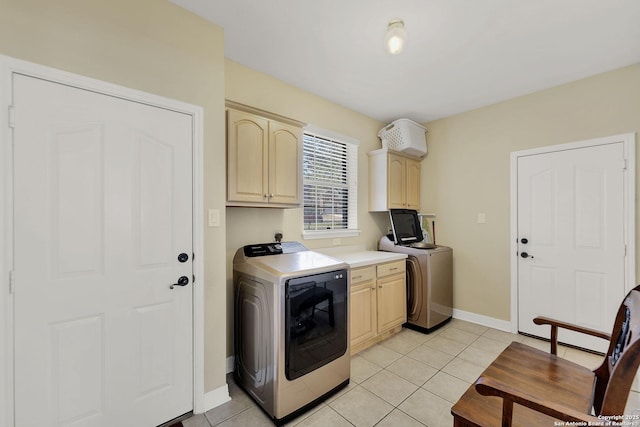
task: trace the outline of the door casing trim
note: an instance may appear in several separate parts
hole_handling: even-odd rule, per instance
[[[625,264],[625,293],[630,290],[636,285],[635,210],[635,166],[636,162],[635,151],[635,133],[623,134],[599,138],[512,152],[510,158],[510,285],[511,333],[518,333],[518,266],[517,225],[518,212],[517,208],[518,184],[518,158],[527,156],[612,144],[622,142],[626,161],[626,169],[624,174],[624,233],[626,249]]]
[[[0,164],[4,172],[0,174],[0,287],[0,317],[4,326],[0,327],[0,415],[0,427],[13,426],[15,417],[14,410],[13,340],[14,328],[13,318],[14,311],[13,296],[9,291],[9,277],[13,264],[13,197],[12,190],[13,164],[11,116],[10,107],[12,103],[12,78],[15,73],[42,79],[136,102],[179,112],[192,116],[192,134],[193,196],[192,200],[193,242],[193,250],[196,255],[193,260],[193,268],[196,281],[192,288],[193,322],[193,409],[196,414],[205,411],[204,375],[204,254],[203,182],[203,108],[198,106],[95,79],[6,56],[0,54]]]

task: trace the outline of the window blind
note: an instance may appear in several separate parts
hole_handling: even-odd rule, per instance
[[[305,132],[303,136],[303,167],[304,231],[325,231],[357,229],[357,145],[316,134]]]

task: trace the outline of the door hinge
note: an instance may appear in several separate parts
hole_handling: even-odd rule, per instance
[[[11,270],[9,273],[9,292],[10,294],[14,294],[15,278],[14,270]]]
[[[15,107],[12,105],[11,104],[8,108],[8,124],[10,128],[14,128],[15,126]]]

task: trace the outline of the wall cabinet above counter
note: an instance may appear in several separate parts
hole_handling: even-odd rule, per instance
[[[369,212],[384,211],[391,209],[420,209],[420,175],[421,159],[409,156],[386,149],[379,149],[368,153],[369,163]]]
[[[227,100],[227,206],[274,207],[299,207],[302,199],[302,130],[304,123]]]

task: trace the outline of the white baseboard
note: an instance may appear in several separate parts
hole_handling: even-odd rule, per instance
[[[478,324],[496,329],[508,332],[513,332],[511,322],[482,315],[457,309],[453,309],[453,318],[462,320]]]
[[[202,413],[206,412],[231,400],[227,384],[224,385],[216,389],[209,392],[205,393],[203,401],[203,406],[202,410],[193,411],[197,413]]]

